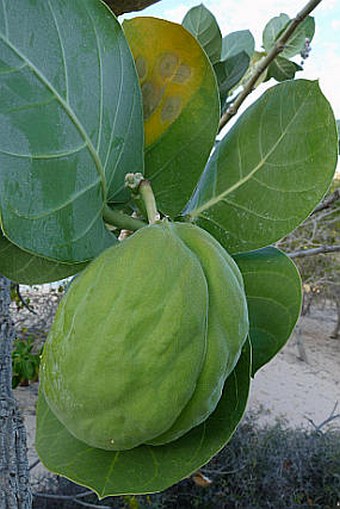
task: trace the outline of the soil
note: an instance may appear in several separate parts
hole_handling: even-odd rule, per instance
[[[322,426],[323,431],[331,426],[340,429],[340,410],[340,339],[334,339],[330,337],[336,322],[336,310],[329,304],[323,308],[314,307],[309,315],[301,318],[291,339],[282,351],[267,365],[258,372],[253,382],[249,401],[248,412],[254,412],[259,415],[259,424],[272,424],[279,418],[288,427],[308,428]],[[41,331],[41,323],[50,323],[59,295],[57,291],[47,296],[38,291],[30,295],[31,303],[38,315],[33,315],[24,309],[14,313],[18,329]],[[34,383],[26,387],[18,387],[14,392],[25,419],[28,436],[29,460],[32,465],[37,459],[34,447],[35,421],[35,406],[39,383]],[[39,462],[32,470],[33,488],[41,485],[50,475]],[[38,335],[40,345],[44,334]]]
[[[336,312],[330,308],[320,309],[313,308],[310,316],[301,317],[291,338],[282,351],[268,364],[261,369],[256,375],[253,382],[249,404],[250,409],[260,411],[260,423],[272,423],[277,419],[283,419],[287,427],[311,428],[310,426],[335,426],[340,429],[340,418],[331,419],[329,423],[323,424],[330,416],[340,414],[340,371],[340,338],[336,339],[330,338],[336,323]]]

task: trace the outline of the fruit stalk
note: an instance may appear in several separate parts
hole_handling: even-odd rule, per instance
[[[135,196],[136,201],[141,198],[146,212],[149,224],[154,224],[160,221],[160,215],[157,209],[155,198],[150,181],[147,179],[145,179],[141,173],[128,173],[125,178],[125,183],[130,189]]]
[[[148,220],[149,224],[153,224],[157,223],[160,219],[160,215],[158,211],[155,199],[151,185],[149,180],[143,179],[139,186],[139,192],[144,202],[146,208]]]
[[[142,221],[134,218],[126,214],[120,212],[116,210],[112,209],[107,205],[105,205],[103,211],[103,217],[105,222],[120,229],[125,229],[131,231],[135,231],[147,225]]]

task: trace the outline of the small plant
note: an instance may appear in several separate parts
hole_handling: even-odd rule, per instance
[[[36,353],[34,351],[34,337],[29,337],[26,339],[17,338],[14,342],[14,346],[12,354],[12,369],[13,373],[12,378],[12,387],[15,388],[19,385],[27,386],[31,382],[36,382],[38,378],[40,362],[40,351]]]

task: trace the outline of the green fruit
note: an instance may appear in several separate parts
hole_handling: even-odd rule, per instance
[[[206,419],[216,407],[221,396],[225,380],[234,368],[239,357],[241,347],[248,331],[247,309],[243,289],[242,277],[235,262],[211,235],[195,226],[182,224],[175,226],[176,232],[186,245],[199,259],[205,275],[208,287],[209,299],[207,342],[207,349],[203,366],[197,381],[196,390],[176,421],[168,431],[148,443],[155,445],[160,445],[176,439],[194,426],[198,425]]]
[[[72,285],[59,307],[44,350],[41,371],[41,383],[47,403],[56,416],[75,437],[93,447],[109,450],[121,450],[130,449],[144,443],[156,445],[175,440],[207,418],[214,410],[221,396],[225,380],[234,368],[248,331],[247,307],[241,276],[235,263],[222,247],[206,232],[195,226],[179,223],[164,223],[143,228],[123,242],[106,250],[88,266]]]

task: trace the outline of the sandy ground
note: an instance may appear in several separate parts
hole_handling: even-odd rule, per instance
[[[291,339],[282,351],[268,364],[257,373],[253,382],[249,404],[249,408],[253,410],[261,410],[260,417],[260,422],[271,423],[278,418],[283,418],[287,427],[301,427],[311,429],[311,419],[317,427],[324,422],[331,414],[334,409],[335,414],[340,414],[340,339],[329,338],[335,326],[335,314],[328,310],[313,310],[312,315],[301,318]],[[303,345],[306,361],[301,360],[301,353],[298,347],[299,339]],[[328,425],[337,426],[340,430],[340,418],[331,421]]]
[[[286,347],[278,354],[274,360],[258,372],[252,384],[248,410],[258,413],[260,424],[273,424],[277,419],[284,420],[286,427],[301,427],[309,429],[313,426],[318,426],[328,419],[331,414],[340,414],[340,343],[340,339],[331,339],[330,335],[335,325],[336,318],[335,311],[330,308],[321,309],[317,308],[312,310],[311,316],[301,318],[293,335]],[[20,387],[15,390],[15,395],[22,410],[27,428],[28,436],[29,458],[31,464],[37,459],[34,447],[35,421],[35,403],[39,384],[35,383],[28,387]],[[41,489],[41,480],[47,473],[41,464],[32,469],[32,479],[34,484],[39,482]],[[340,417],[323,426],[323,430],[330,426],[340,428]],[[25,325],[25,312],[20,311],[20,325]],[[299,340],[303,345],[303,352],[298,347]],[[49,306],[48,311],[49,320],[52,314]],[[301,352],[306,359],[301,361]]]

